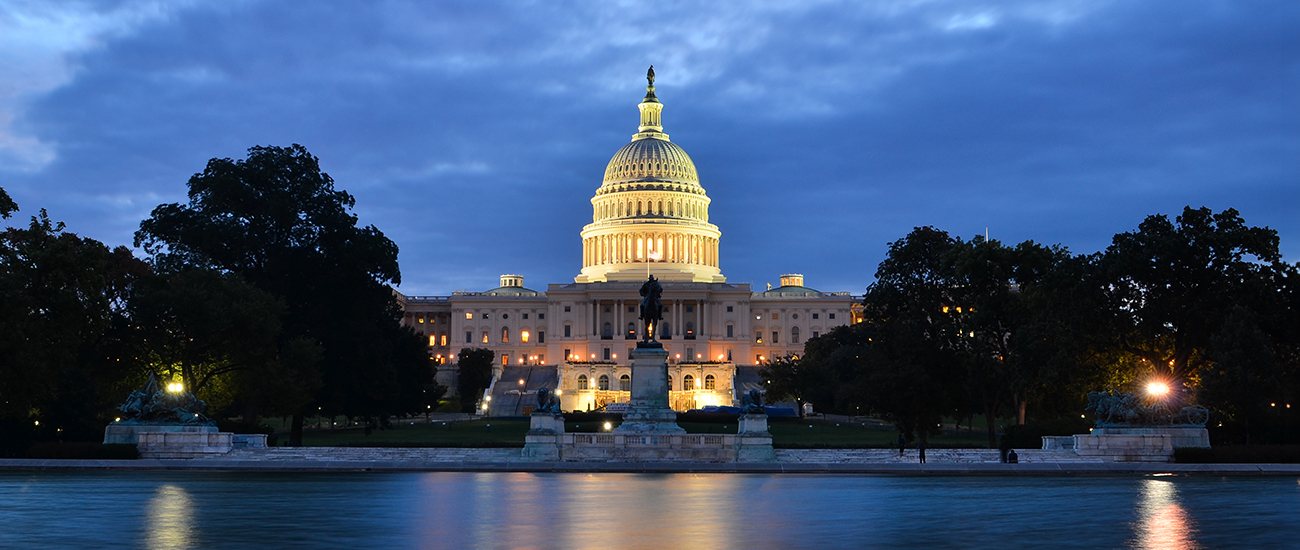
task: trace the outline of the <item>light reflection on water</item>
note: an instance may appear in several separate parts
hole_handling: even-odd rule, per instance
[[[1300,546],[1300,481],[1294,478],[1122,477],[1020,477],[661,474],[107,472],[0,472],[0,548],[328,548],[400,550],[410,548],[989,548],[1284,548]]]
[[[1202,548],[1195,540],[1196,532],[1194,522],[1180,503],[1177,486],[1169,478],[1150,478],[1143,480],[1137,510],[1140,519],[1135,527],[1135,548],[1154,550],[1190,550]]]

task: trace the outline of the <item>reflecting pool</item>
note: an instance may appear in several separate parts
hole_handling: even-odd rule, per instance
[[[344,548],[348,549],[493,548],[960,548],[1300,548],[1300,479],[1292,477],[1089,477],[658,474],[406,473],[18,472],[0,472],[0,548]]]

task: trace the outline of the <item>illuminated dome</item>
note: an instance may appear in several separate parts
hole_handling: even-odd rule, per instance
[[[648,272],[668,281],[725,282],[718,265],[719,229],[708,221],[709,199],[700,184],[694,163],[682,148],[670,141],[662,126],[661,115],[663,107],[655,95],[653,67],[648,74],[647,94],[639,105],[640,125],[631,142],[616,152],[606,168],[602,184],[593,198],[593,222],[583,228],[584,266],[576,282],[627,281],[644,280]]]

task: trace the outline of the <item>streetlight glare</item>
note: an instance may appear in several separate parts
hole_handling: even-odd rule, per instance
[[[1152,382],[1147,385],[1147,390],[1150,395],[1159,398],[1164,397],[1170,390],[1166,384],[1161,382]]]
[[[168,392],[173,393],[180,393],[183,389],[183,385],[178,382],[172,382],[167,384],[166,388]]]

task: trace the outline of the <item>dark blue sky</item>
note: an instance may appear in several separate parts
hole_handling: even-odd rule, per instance
[[[863,292],[890,242],[919,225],[933,225],[967,239],[987,230],[995,240],[1060,243],[1079,253],[1097,251],[1152,213],[1178,214],[1184,205],[1239,209],[1248,223],[1277,229],[1287,261],[1300,261],[1300,4],[1293,0],[1236,2],[1143,1],[951,2],[575,2],[34,2],[0,0],[0,183],[23,208],[8,224],[20,224],[43,207],[75,233],[128,247],[139,222],[159,203],[185,201],[186,181],[213,157],[242,158],[249,146],[304,144],[356,202],[362,223],[376,225],[400,246],[404,293],[420,295],[493,288],[499,273],[521,273],[531,289],[571,280],[581,267],[580,228],[591,219],[590,201],[610,157],[635,131],[646,66],[654,63],[667,133],[693,157],[712,202],[712,221],[722,229],[722,269],[731,282],[774,283],[781,272],[803,272],[810,287]]]

